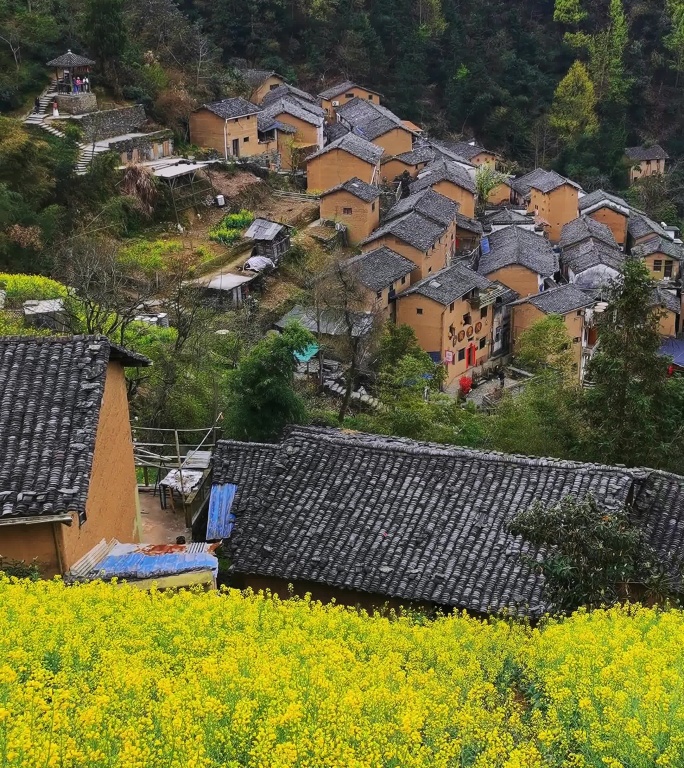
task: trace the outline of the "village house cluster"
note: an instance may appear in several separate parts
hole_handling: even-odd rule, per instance
[[[364,310],[412,327],[423,349],[447,370],[447,383],[498,364],[502,356],[513,353],[520,334],[547,314],[562,315],[572,344],[575,374],[581,381],[597,343],[596,320],[605,308],[605,287],[619,274],[627,257],[643,259],[657,283],[652,299],[663,337],[675,337],[680,330],[682,299],[678,281],[684,252],[677,229],[655,221],[617,196],[600,190],[586,194],[579,184],[553,171],[538,169],[516,178],[506,174],[484,201],[478,200],[476,180],[479,167],[498,168],[500,159],[475,141],[437,141],[384,106],[379,93],[346,80],[314,96],[294,87],[273,71],[246,70],[243,75],[251,90],[250,100],[235,98],[201,106],[191,117],[191,141],[230,157],[267,155],[272,168],[300,170],[306,177],[307,190],[320,198],[320,220],[344,227],[348,244],[361,252],[346,261],[368,293]],[[658,146],[626,149],[631,179],[664,172],[667,154]]]

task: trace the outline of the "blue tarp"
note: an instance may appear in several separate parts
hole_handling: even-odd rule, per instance
[[[672,357],[673,361],[676,366],[684,368],[684,339],[668,338],[662,345],[659,351],[661,355]]]
[[[203,544],[189,545],[147,545],[118,544],[93,569],[91,576],[106,579],[116,578],[123,579],[144,579],[181,574],[195,571],[210,570],[216,573],[218,568],[217,558]]]
[[[232,512],[232,506],[237,490],[237,485],[227,483],[222,485],[214,485],[211,490],[208,515],[207,531],[206,540],[216,540],[229,537],[232,531],[235,520],[235,516]]]
[[[319,346],[315,343],[310,345],[305,349],[301,352],[295,352],[294,355],[297,361],[301,363],[307,363],[317,354],[319,350]]]

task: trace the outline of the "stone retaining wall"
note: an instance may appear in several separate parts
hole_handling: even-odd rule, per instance
[[[69,115],[82,115],[88,113],[93,113],[97,111],[97,100],[95,94],[90,93],[66,94],[57,94],[55,98],[57,102],[60,114]],[[51,114],[51,106],[48,104],[48,114]]]
[[[143,105],[135,105],[133,106],[95,112],[83,116],[79,121],[83,131],[83,140],[87,143],[135,132],[145,123],[146,117]]]

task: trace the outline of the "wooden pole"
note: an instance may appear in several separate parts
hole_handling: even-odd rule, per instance
[[[188,511],[185,496],[185,491],[182,470],[182,461],[181,457],[178,430],[174,430],[174,434],[177,456],[179,477],[181,492],[181,497],[186,525],[187,527],[192,523],[188,521]]]

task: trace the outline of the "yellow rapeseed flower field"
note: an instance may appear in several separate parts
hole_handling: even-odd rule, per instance
[[[303,601],[288,602],[231,591],[161,593],[99,583],[65,588],[59,581],[31,583],[0,579],[0,766],[15,768],[442,768],[531,768],[577,766],[637,768],[684,765],[684,614],[635,608],[583,614],[536,629],[502,621],[487,622],[458,615],[433,621],[375,618],[351,610]]]

